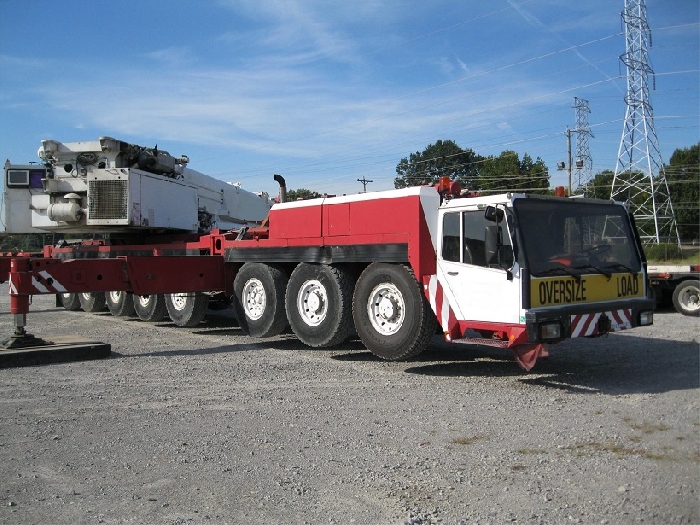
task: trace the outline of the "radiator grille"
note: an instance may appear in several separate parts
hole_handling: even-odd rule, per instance
[[[125,180],[91,180],[88,184],[88,220],[94,220],[115,219],[124,220],[128,220],[128,182]]]

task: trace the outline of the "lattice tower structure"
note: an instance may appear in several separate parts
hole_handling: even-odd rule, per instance
[[[642,240],[646,244],[680,243],[675,216],[665,175],[654,124],[653,110],[649,93],[649,77],[655,78],[648,53],[652,43],[651,31],[648,24],[645,0],[626,0],[622,16],[625,30],[626,52],[619,58],[626,67],[627,77],[627,89],[625,100],[627,107],[610,198],[629,202]]]
[[[577,193],[583,191],[584,187],[592,179],[592,165],[593,163],[589,147],[589,137],[593,137],[588,121],[588,116],[590,113],[589,101],[575,97],[574,100],[574,105],[576,120],[574,132],[576,133],[575,171],[574,178],[577,182]]]

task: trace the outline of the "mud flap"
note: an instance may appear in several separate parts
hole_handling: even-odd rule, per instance
[[[512,349],[516,360],[520,367],[526,371],[530,371],[534,366],[539,357],[548,357],[549,355],[547,348],[544,344],[539,343],[535,344],[524,344],[513,346]]]

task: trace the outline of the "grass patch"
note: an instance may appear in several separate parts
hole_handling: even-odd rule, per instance
[[[469,437],[460,437],[451,439],[451,444],[462,445],[469,445],[479,441],[485,440],[487,436],[480,435]]]
[[[588,456],[593,452],[602,452],[614,454],[620,458],[636,456],[651,460],[662,461],[678,461],[682,459],[671,454],[662,453],[662,454],[655,453],[645,449],[629,447],[613,441],[609,441],[605,443],[590,441],[592,442],[581,443],[564,448],[570,451],[577,457],[584,457]]]
[[[535,455],[545,454],[549,453],[545,450],[537,449],[532,449],[525,448],[521,449],[517,449],[516,452],[523,455]]]

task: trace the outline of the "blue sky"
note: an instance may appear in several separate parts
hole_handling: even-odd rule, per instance
[[[84,0],[0,0],[0,156],[17,163],[35,161],[42,138],[70,142],[107,136],[190,156],[190,167],[226,181],[241,181],[246,190],[278,193],[272,174],[284,174],[289,187],[338,194],[362,191],[361,178],[371,179],[367,191],[391,189],[398,160],[438,140],[450,139],[483,155],[497,155],[505,149],[543,159],[551,171],[551,185],[566,185],[567,172],[557,172],[556,161],[566,160],[566,128],[575,126],[574,96],[590,101],[592,173],[615,168],[625,112],[625,70],[618,57],[625,51],[621,16],[624,0],[451,0],[373,0],[346,2],[311,0],[123,0],[112,2]],[[700,141],[699,10],[698,0],[647,0],[648,21],[654,38],[650,54],[657,89],[650,94],[662,158],[666,163],[674,150]]]

